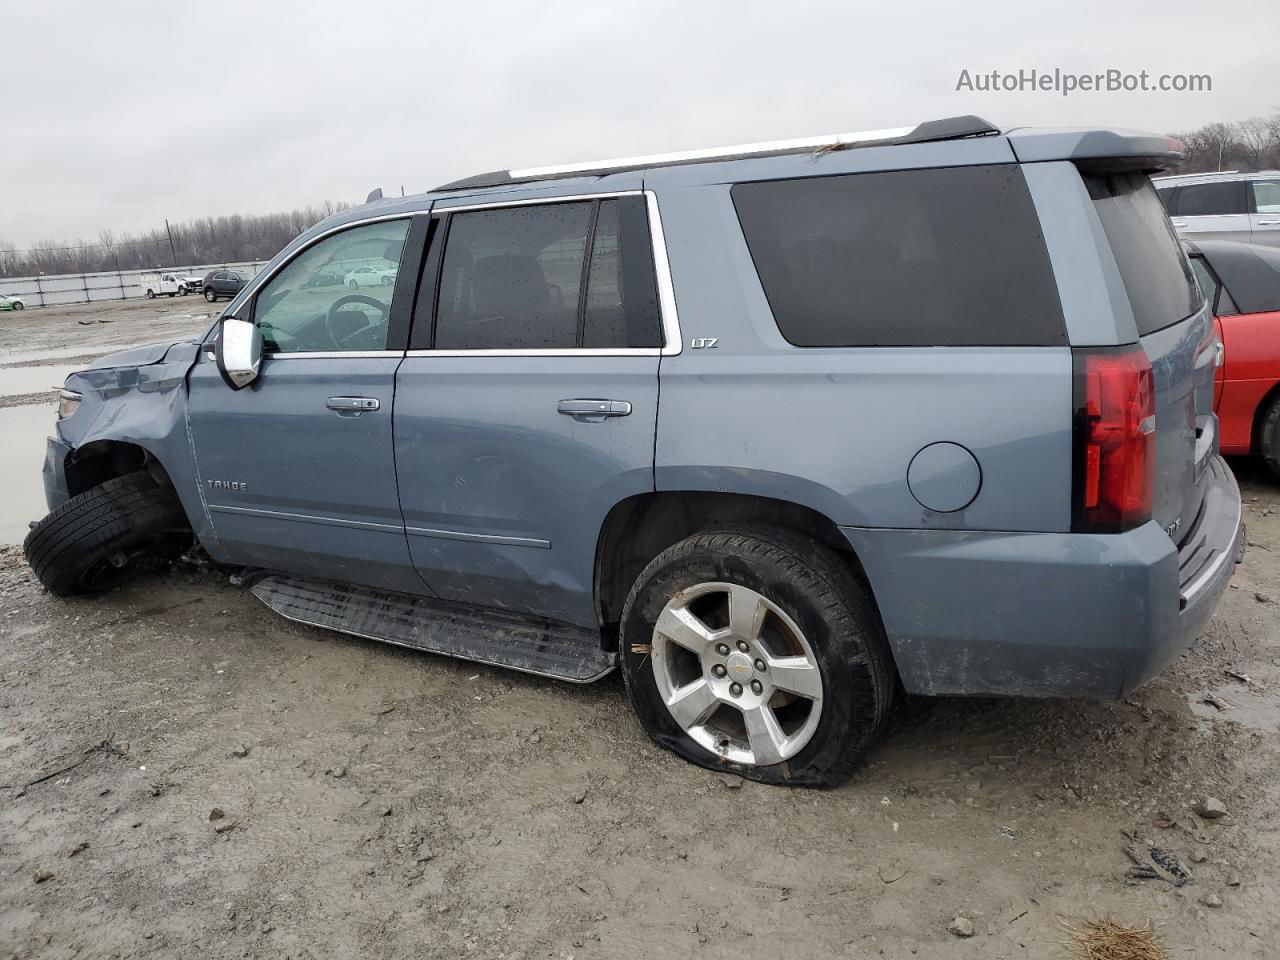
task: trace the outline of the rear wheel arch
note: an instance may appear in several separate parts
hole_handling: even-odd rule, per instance
[[[1259,401],[1254,411],[1251,432],[1251,452],[1256,453],[1261,451],[1262,432],[1266,418],[1273,406],[1280,402],[1280,381],[1278,381],[1269,388],[1267,392]]]
[[[617,628],[628,593],[640,573],[662,551],[694,534],[736,527],[763,524],[806,535],[836,552],[871,594],[870,587],[861,563],[837,525],[828,517],[814,509],[794,502],[752,495],[702,491],[662,491],[633,496],[618,502],[607,514],[597,539],[594,575],[596,609],[606,647],[617,642]]]

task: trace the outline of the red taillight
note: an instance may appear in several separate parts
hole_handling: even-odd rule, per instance
[[[1139,345],[1117,349],[1074,350],[1075,379],[1074,418],[1075,461],[1073,484],[1074,496],[1073,529],[1096,532],[1118,532],[1138,526],[1151,518],[1155,460],[1155,418],[1152,370],[1147,355]]]

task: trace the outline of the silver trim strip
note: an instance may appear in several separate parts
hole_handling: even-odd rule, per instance
[[[485,543],[510,546],[520,546],[549,549],[552,543],[546,539],[472,533],[461,531],[405,526],[405,532],[410,535],[433,538]]]
[[[260,516],[275,519],[282,519],[382,532],[403,533],[403,525],[351,520],[262,509],[216,504],[209,504],[207,509],[212,512],[216,512]]]
[[[622,356],[659,356],[665,352],[665,348],[621,348],[617,349],[597,348],[553,348],[549,349],[480,349],[470,350],[408,350],[406,357],[536,357],[605,356],[613,357]]]
[[[513,179],[538,178],[567,173],[600,171],[620,167],[642,167],[696,160],[734,157],[757,154],[898,138],[909,134],[915,127],[902,127],[847,133],[843,133],[715,147],[623,158],[514,169],[507,171]]]
[[[274,360],[297,359],[345,359],[368,358],[399,358],[404,355],[404,351],[381,350],[382,351],[327,351],[305,352],[270,352],[264,353],[264,359]]]
[[[436,202],[431,211],[436,214],[475,211],[480,210],[541,204],[580,202],[619,197],[641,195],[644,191],[637,189],[627,190],[603,191],[598,193],[566,195],[552,195],[514,200],[481,202],[452,205],[446,200]]]
[[[653,191],[645,191],[649,217],[665,343],[661,351],[664,356],[680,355],[683,345],[665,236],[656,195]]]

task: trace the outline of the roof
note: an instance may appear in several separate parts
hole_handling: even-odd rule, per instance
[[[1191,252],[1202,254],[1219,277],[1241,313],[1254,313],[1280,311],[1280,249],[1226,240],[1197,240],[1184,242]]]
[[[801,153],[819,153],[858,147],[932,142],[997,135],[1001,132],[986,120],[968,115],[920,123],[916,126],[806,137],[606,160],[582,161],[559,165],[512,169],[481,174],[448,183],[432,191],[465,190],[571,177],[601,175],[667,166],[755,157],[779,156]]]

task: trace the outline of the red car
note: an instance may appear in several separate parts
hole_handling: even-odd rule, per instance
[[[1260,454],[1273,472],[1280,477],[1280,249],[1227,241],[1204,240],[1184,243],[1205,296],[1210,300],[1225,350],[1225,363],[1218,369],[1213,407],[1219,418],[1221,451],[1225,454]]]

